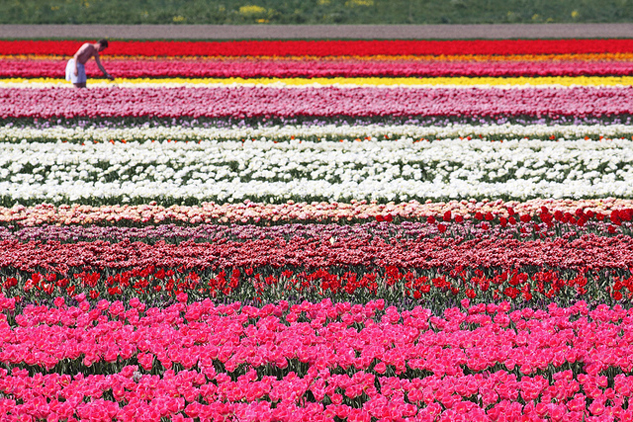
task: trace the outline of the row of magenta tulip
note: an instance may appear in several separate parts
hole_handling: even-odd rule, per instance
[[[70,225],[99,225],[106,226],[121,225],[140,226],[171,223],[182,225],[194,225],[203,223],[272,225],[294,223],[354,223],[372,221],[426,221],[430,223],[440,222],[485,221],[490,224],[501,223],[504,217],[509,225],[513,224],[511,216],[518,222],[525,220],[539,222],[559,222],[577,225],[578,221],[591,222],[608,220],[614,223],[632,221],[633,199],[604,198],[579,200],[561,199],[536,199],[523,202],[498,200],[494,201],[484,200],[480,202],[473,200],[422,203],[415,201],[382,204],[364,201],[353,201],[349,203],[329,202],[311,203],[290,201],[282,204],[269,204],[246,201],[242,203],[204,203],[200,205],[188,206],[177,205],[166,207],[152,203],[141,205],[94,206],[78,204],[56,206],[49,204],[40,204],[33,206],[16,205],[12,207],[0,207],[0,224],[7,226]]]
[[[439,41],[417,40],[322,40],[300,41],[296,40],[224,41],[114,41],[102,55],[145,56],[315,56],[319,57],[336,56],[370,56],[383,55],[387,56],[422,55],[447,56],[458,55],[514,55],[525,54],[532,55],[552,54],[633,53],[633,39],[585,39],[535,40],[445,40]],[[59,55],[72,56],[84,41],[54,40],[0,40],[0,55]]]
[[[596,264],[589,262],[575,269],[529,266],[518,266],[511,269],[459,265],[454,268],[415,269],[395,266],[379,267],[341,266],[306,269],[290,266],[223,267],[215,270],[197,268],[191,263],[170,266],[171,262],[163,258],[158,266],[150,265],[119,269],[109,268],[104,269],[76,266],[60,270],[50,266],[47,270],[19,271],[11,267],[0,269],[0,289],[8,296],[19,298],[24,303],[45,302],[58,295],[69,296],[81,293],[88,295],[91,299],[138,297],[157,303],[169,303],[179,292],[187,292],[195,300],[210,297],[220,300],[236,300],[257,304],[280,300],[300,301],[305,299],[318,300],[328,297],[338,300],[370,301],[380,298],[391,303],[412,306],[422,304],[435,310],[442,310],[465,298],[478,303],[507,300],[518,306],[542,306],[553,301],[568,304],[580,299],[606,304],[629,303],[633,297],[633,267],[595,269]]]
[[[134,298],[127,303],[103,300],[92,307],[82,294],[69,301],[56,297],[53,306],[27,306],[18,314],[15,301],[0,295],[0,330],[2,334],[0,360],[6,369],[0,369],[0,410],[7,420],[39,419],[56,420],[159,420],[162,416],[178,420],[218,420],[224,417],[253,421],[263,416],[278,420],[373,420],[473,420],[584,421],[627,420],[631,417],[631,347],[632,310],[601,305],[591,310],[583,301],[564,309],[551,304],[547,311],[527,308],[513,311],[508,303],[471,305],[466,301],[437,315],[421,307],[404,312],[379,300],[363,305],[325,301],[292,305],[284,301],[258,308],[239,304],[215,305],[209,300],[187,304],[187,294],[180,294],[177,302],[165,308],[153,308]]]
[[[189,60],[108,60],[107,67],[110,74],[118,78],[189,77],[195,78],[206,77],[275,78],[304,77],[400,77],[423,76],[439,77],[480,76],[508,77],[519,76],[574,76],[595,75],[600,76],[633,75],[633,62],[629,61],[497,61],[380,60],[341,59],[336,61],[307,58],[289,60],[262,59],[214,60],[193,61]],[[0,59],[0,78],[64,78],[65,57],[40,60],[33,60],[17,58]],[[98,77],[102,75],[95,64],[90,62],[85,66],[88,77]]]
[[[96,88],[79,93],[70,89],[46,88],[0,88],[0,118],[73,118],[150,117],[154,118],[211,117],[223,118],[314,117],[330,118],[339,116],[358,117],[405,116],[482,117],[516,116],[549,117],[586,117],[629,116],[633,107],[633,87],[536,87],[527,89],[481,88],[357,87],[340,87],[336,86],[284,88],[261,86],[239,86],[235,87],[200,87]]]

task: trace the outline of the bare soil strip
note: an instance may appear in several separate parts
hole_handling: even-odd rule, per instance
[[[608,38],[633,38],[633,24],[491,24],[489,25],[245,25],[241,26],[227,25],[0,25],[0,39],[32,39],[49,38],[72,39],[93,39],[105,37],[113,39],[205,39],[209,40],[262,39],[516,39]]]

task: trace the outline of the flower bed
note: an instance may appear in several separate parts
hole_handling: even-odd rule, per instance
[[[364,306],[324,301],[291,306],[284,302],[254,308],[236,303],[216,307],[209,301],[153,308],[133,299],[128,304],[103,300],[94,307],[78,296],[78,307],[57,297],[55,307],[27,306],[10,326],[7,317],[16,304],[4,299],[1,329],[11,336],[2,340],[0,359],[17,367],[11,372],[0,370],[0,387],[15,399],[3,399],[0,407],[5,414],[30,414],[43,418],[73,418],[108,420],[157,420],[164,416],[182,421],[182,414],[206,420],[230,417],[241,420],[268,417],[281,420],[348,418],[357,419],[414,417],[418,420],[473,418],[496,421],[502,415],[573,420],[610,414],[625,420],[632,412],[621,407],[630,400],[630,361],[626,358],[631,342],[612,338],[630,330],[630,311],[602,307],[592,311],[583,302],[566,309],[551,306],[547,312],[529,309],[511,312],[508,304],[468,306],[448,309],[440,316],[421,308],[401,312],[377,300]],[[60,375],[69,369],[79,375]],[[80,375],[90,368],[96,375]],[[28,369],[37,369],[37,376],[30,375]]]
[[[91,298],[137,296],[160,303],[183,291],[200,300],[208,295],[253,303],[285,299],[293,302],[331,297],[341,300],[367,301],[379,298],[404,306],[412,300],[439,311],[465,297],[485,303],[505,298],[518,306],[555,299],[559,303],[570,303],[581,298],[592,303],[615,303],[633,298],[633,259],[625,251],[631,248],[631,225],[627,223],[616,232],[601,224],[578,229],[552,224],[524,222],[491,230],[487,222],[470,227],[455,223],[440,223],[436,226],[405,228],[393,233],[386,227],[365,227],[346,230],[316,227],[304,230],[286,226],[278,230],[239,229],[234,240],[227,234],[210,233],[206,227],[191,230],[181,229],[166,235],[170,228],[154,231],[154,238],[145,230],[86,230],[89,236],[124,238],[124,242],[112,243],[98,240],[84,241],[81,234],[64,232],[64,244],[40,234],[47,242],[6,240],[0,242],[2,249],[10,252],[0,254],[0,284],[6,294],[22,296],[27,303],[49,299],[57,294],[89,294]],[[177,242],[164,244],[164,238]]]
[[[372,77],[359,78],[355,77],[274,78],[244,78],[240,77],[208,78],[177,77],[173,78],[121,78],[114,81],[104,80],[95,82],[93,87],[106,88],[185,88],[239,88],[243,87],[260,88],[341,88],[345,89],[374,87],[381,88],[419,89],[456,88],[471,88],[484,89],[488,88],[513,89],[537,88],[588,87],[613,87],[618,88],[631,86],[633,77],[619,75],[617,76],[579,76],[505,77]],[[0,80],[0,87],[16,89],[31,88],[70,88],[65,80],[52,78],[6,78]]]
[[[242,119],[236,122],[220,120],[188,120],[172,123],[155,119],[143,123],[102,119],[96,120],[82,120],[41,119],[26,126],[10,123],[0,128],[0,139],[4,142],[50,142],[75,143],[97,142],[194,141],[257,140],[278,142],[299,139],[305,141],[366,141],[410,139],[417,141],[429,141],[456,138],[471,140],[477,138],[494,142],[528,138],[553,141],[574,139],[595,140],[633,139],[633,126],[629,117],[622,122],[581,119],[575,117],[569,121],[547,122],[542,119],[532,122],[525,120],[514,123],[484,120],[478,123],[463,123],[446,119],[410,119],[403,123],[389,122],[370,123],[359,120],[304,121],[300,124],[291,120],[275,123],[258,122],[252,125]]]
[[[119,78],[198,77],[282,78],[301,77],[313,78],[334,77],[407,77],[415,76],[430,77],[492,76],[499,77],[544,76],[610,76],[633,75],[633,61],[576,61],[540,62],[511,60],[505,61],[483,61],[479,62],[448,60],[443,62],[400,59],[390,59],[363,60],[356,58],[323,61],[313,58],[246,60],[242,59],[193,61],[184,59],[162,60],[108,60],[108,71]],[[13,58],[0,61],[0,78],[60,78],[64,76],[65,58],[38,60]],[[86,67],[88,77],[97,77],[102,76],[95,63],[89,62]]]
[[[524,202],[482,201],[451,201],[446,203],[429,201],[423,204],[416,202],[379,204],[375,202],[355,201],[348,203],[296,203],[292,201],[282,204],[268,204],[246,201],[242,203],[204,203],[200,206],[160,206],[155,203],[135,206],[131,205],[93,206],[76,204],[55,206],[44,204],[28,207],[17,205],[10,208],[0,207],[0,223],[10,226],[67,225],[89,225],[108,226],[119,225],[136,226],[171,223],[182,225],[205,223],[259,223],[265,225],[300,222],[327,222],[354,223],[370,220],[385,221],[428,220],[431,216],[434,221],[449,221],[453,219],[457,222],[470,219],[501,221],[501,217],[508,219],[516,214],[533,217],[546,211],[558,221],[574,224],[578,222],[578,214],[582,214],[585,220],[603,221],[606,215],[616,221],[626,221],[629,209],[633,208],[633,200],[606,198],[597,200],[549,200],[538,199]]]
[[[120,86],[89,82],[89,90],[78,91],[59,79],[66,60],[80,41],[0,41],[0,376],[1,420],[104,421],[351,421],[623,421],[630,420],[633,275],[633,203],[632,40],[476,41],[112,42],[103,61]]]
[[[103,55],[150,56],[318,56],[364,56],[387,55],[391,56],[412,55],[462,55],[466,54],[481,55],[557,54],[618,53],[633,53],[633,42],[629,39],[571,39],[569,40],[469,40],[431,41],[398,40],[320,41],[235,41],[213,42],[161,41],[114,41]],[[34,54],[39,55],[54,54],[72,56],[81,45],[82,41],[43,41],[21,40],[11,41],[1,40],[0,45],[0,53],[6,55]]]
[[[633,140],[590,141],[584,140],[557,141],[525,139],[494,142],[478,139],[449,139],[421,142],[408,138],[378,140],[373,136],[371,140],[339,142],[306,141],[299,138],[276,144],[264,139],[256,141],[140,142],[83,144],[69,143],[27,143],[5,144],[0,162],[0,188],[4,204],[49,202],[60,203],[78,200],[96,205],[125,202],[142,203],[158,198],[166,205],[191,201],[276,201],[367,200],[392,201],[460,198],[468,195],[474,198],[496,197],[523,200],[543,196],[558,198],[629,197],[633,189]]]
[[[272,116],[287,118],[301,116],[314,117],[425,116],[474,117],[509,116],[586,117],[629,116],[633,107],[633,87],[596,88],[592,87],[514,89],[486,88],[385,88],[363,87],[343,88],[335,87],[286,89],[282,88],[240,86],[235,88],[96,88],[80,93],[65,89],[40,89],[0,88],[0,119],[62,117],[66,118],[139,117],[177,118],[182,117],[266,118]],[[53,93],[56,101],[50,101]]]

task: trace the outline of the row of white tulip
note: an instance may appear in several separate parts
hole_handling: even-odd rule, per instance
[[[556,198],[629,197],[633,191],[633,140],[619,140],[598,142],[581,139],[555,142],[540,140],[512,140],[504,142],[458,139],[446,139],[436,142],[416,142],[410,137],[398,141],[330,142],[292,141],[280,143],[261,141],[203,141],[199,143],[147,142],[81,144],[65,143],[0,143],[0,194],[4,203],[40,201],[59,202],[75,201],[116,202],[161,200],[175,202],[186,200],[228,201],[255,200],[342,200],[361,199],[380,200],[496,198],[526,199],[535,197]]]
[[[192,141],[205,140],[287,140],[294,139],[314,140],[367,139],[373,140],[392,139],[407,137],[418,139],[437,139],[463,137],[469,137],[492,140],[531,138],[554,139],[574,139],[586,137],[599,138],[631,138],[633,134],[633,125],[621,124],[550,125],[540,124],[525,125],[508,123],[502,124],[484,124],[480,125],[450,123],[440,126],[427,126],[408,124],[395,125],[383,124],[351,125],[345,124],[305,125],[235,126],[228,128],[172,125],[174,126],[146,126],[111,128],[89,126],[83,127],[78,126],[72,127],[57,126],[46,128],[20,127],[6,125],[0,128],[0,142],[47,142],[64,141],[80,143],[90,141],[107,142],[113,140],[117,141],[174,140]]]

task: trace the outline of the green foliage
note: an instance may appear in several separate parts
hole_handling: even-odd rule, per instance
[[[132,2],[120,0],[5,0],[0,3],[0,24],[340,24],[444,24],[515,23],[598,23],[633,22],[633,0],[560,0],[553,2],[541,0],[282,0],[139,0]]]

